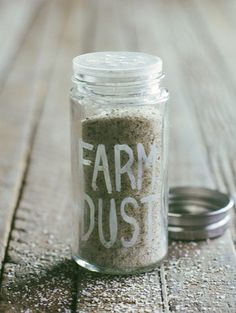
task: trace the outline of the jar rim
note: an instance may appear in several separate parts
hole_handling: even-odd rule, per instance
[[[97,52],[82,54],[73,58],[73,69],[74,73],[73,80],[77,80],[85,82],[98,83],[121,83],[136,82],[156,79],[162,76],[162,59],[156,56],[140,52],[118,51],[104,51],[100,52]]]

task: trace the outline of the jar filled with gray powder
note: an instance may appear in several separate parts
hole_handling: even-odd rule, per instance
[[[167,106],[168,92],[159,85],[163,76],[161,59],[155,56],[134,52],[98,52],[77,56],[73,61],[74,74],[73,79],[74,86],[71,91],[71,144],[72,166],[74,242],[73,249],[73,257],[79,265],[93,271],[114,274],[127,274],[146,271],[155,267],[167,255],[167,155],[168,135]]]

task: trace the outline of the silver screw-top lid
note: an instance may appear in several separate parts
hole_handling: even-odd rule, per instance
[[[199,187],[175,187],[170,189],[169,199],[168,228],[170,238],[178,240],[200,240],[208,238],[214,238],[223,234],[229,225],[230,217],[230,211],[234,204],[233,198],[228,196],[228,195],[215,190]]]

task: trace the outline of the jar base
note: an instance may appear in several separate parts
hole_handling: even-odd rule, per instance
[[[85,260],[77,256],[73,256],[73,258],[78,265],[83,268],[92,272],[95,272],[103,274],[114,275],[130,275],[148,272],[153,270],[163,262],[167,255],[167,252],[161,259],[154,263],[147,266],[134,268],[125,268],[117,269],[99,266],[94,264],[92,264]]]

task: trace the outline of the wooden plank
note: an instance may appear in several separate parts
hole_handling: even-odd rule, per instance
[[[69,247],[72,237],[71,228],[70,201],[71,197],[69,188],[70,164],[69,156],[70,152],[69,137],[69,103],[68,96],[71,84],[70,77],[71,58],[83,49],[86,20],[90,18],[90,13],[85,2],[72,1],[56,0],[48,11],[49,19],[54,17],[56,9],[61,14],[57,17],[62,25],[66,14],[67,22],[61,38],[60,46],[56,47],[55,62],[53,74],[46,82],[49,86],[43,112],[38,126],[28,169],[20,200],[17,209],[7,255],[7,261],[4,266],[0,312],[74,312],[74,300],[77,276],[77,265],[71,261],[71,255]],[[41,18],[44,21],[47,15],[45,11]],[[53,33],[49,33],[51,39],[55,37]]]
[[[34,130],[42,105],[41,101],[47,89],[47,84],[45,84],[45,79],[50,72],[56,46],[59,39],[60,24],[57,10],[54,11],[55,19],[44,14],[48,8],[48,4],[39,15],[27,36],[9,75],[6,81],[0,97],[0,152],[1,150],[0,159],[0,265],[4,257],[15,207],[18,201],[20,194],[21,185],[27,168],[27,163],[31,147],[31,142],[34,135]],[[46,17],[45,23],[42,25],[42,17]],[[52,34],[47,35],[49,28]]]
[[[236,129],[236,124],[234,121],[235,110],[234,95],[234,91],[228,82],[232,75],[225,63],[224,53],[221,55],[215,51],[223,51],[226,44],[221,47],[222,32],[218,42],[211,42],[213,34],[213,29],[210,36],[206,30],[207,24],[215,27],[216,31],[214,36],[219,33],[217,29],[217,25],[228,25],[228,19],[216,19],[217,6],[214,3],[214,9],[210,7],[207,14],[205,14],[205,20],[195,10],[195,6],[191,7],[182,4],[182,8],[178,12],[182,26],[185,30],[181,37],[181,40],[177,40],[178,36],[177,31],[173,33],[175,37],[176,47],[184,61],[181,65],[184,77],[188,82],[188,87],[185,91],[189,98],[190,108],[196,116],[202,136],[203,141],[206,147],[209,161],[209,168],[215,183],[215,187],[235,195],[236,189],[236,184],[234,168],[234,162],[236,149],[233,140]],[[235,222],[231,230],[235,239]],[[230,30],[225,26],[225,39]],[[181,3],[176,2],[177,11]],[[203,27],[198,26],[203,24]],[[236,51],[236,44],[234,50]],[[219,4],[223,2],[219,1]]]
[[[213,173],[217,173],[217,182],[221,189],[227,189],[235,198],[236,194],[236,165],[235,158],[236,148],[234,142],[234,135],[236,131],[235,114],[235,87],[236,79],[234,59],[236,51],[235,35],[233,31],[236,26],[235,20],[236,12],[235,1],[222,2],[224,1],[217,1],[217,5],[213,6],[211,2],[207,0],[204,6],[204,11],[197,1],[193,1],[196,8],[196,13],[191,21],[197,30],[197,34],[204,44],[211,52],[211,56],[214,57],[216,66],[212,67],[212,76],[210,81],[213,82],[216,92],[211,92],[208,96],[208,101],[214,104],[211,110],[207,109],[204,115],[203,126],[205,125],[206,118],[212,129],[212,133],[206,137],[207,145],[211,147],[210,151],[212,162],[212,169]],[[233,221],[231,229],[233,238],[236,244],[236,214],[234,211]],[[207,17],[211,12],[211,22]],[[205,80],[203,79],[200,84],[204,84]],[[213,149],[211,142],[215,143]],[[201,25],[201,27],[196,27],[196,25]]]
[[[149,52],[162,55],[166,65],[168,76],[168,85],[172,94],[171,120],[172,128],[171,137],[170,178],[172,183],[194,184],[212,186],[216,186],[216,178],[212,175],[211,168],[208,162],[209,158],[208,150],[201,132],[201,127],[202,116],[196,116],[194,103],[198,104],[199,112],[202,108],[209,109],[209,102],[200,95],[202,91],[207,93],[207,88],[203,88],[203,84],[198,88],[199,81],[204,77],[205,87],[212,83],[205,74],[215,65],[208,60],[212,57],[206,48],[202,56],[202,43],[195,39],[196,28],[189,33],[191,16],[193,9],[190,3],[185,3],[188,9],[189,19],[181,13],[184,9],[183,3],[172,1],[171,5],[162,0],[154,3],[145,15],[149,17],[149,22],[143,21],[142,25],[141,13],[139,16],[137,32],[140,36],[140,47]],[[236,258],[231,239],[228,233],[221,238],[207,242],[186,244],[180,243],[174,243],[174,249],[170,247],[170,255],[162,269],[162,284],[167,285],[166,300],[169,304],[169,310],[177,312],[197,312],[202,311],[233,312],[235,305],[234,299],[235,295],[235,278],[232,279],[232,271],[235,275],[236,265]],[[222,270],[216,274],[211,272],[211,268],[215,268],[217,263]],[[138,31],[143,29],[147,35],[152,33],[152,41]],[[201,275],[194,271],[197,261]],[[194,81],[195,93],[191,87],[191,81]],[[218,85],[214,85],[211,90],[217,90]],[[225,302],[220,301],[223,293]],[[194,73],[197,67],[198,71],[196,77]],[[212,145],[218,145],[215,140]],[[183,163],[177,161],[183,159]],[[191,285],[191,279],[195,282]],[[210,12],[208,17],[210,21]],[[181,266],[176,263],[180,262]],[[218,290],[216,286],[220,286]]]
[[[233,162],[236,150],[233,140],[236,129],[236,125],[234,117],[235,111],[235,106],[234,97],[235,93],[234,89],[228,82],[236,78],[235,72],[227,67],[230,57],[230,52],[227,52],[230,45],[231,57],[232,60],[232,51],[236,52],[236,44],[230,40],[230,33],[231,25],[227,16],[221,14],[220,5],[223,1],[218,1],[218,5],[213,5],[207,1],[204,10],[200,10],[201,14],[196,12],[192,15],[188,14],[189,6],[183,6],[182,13],[189,22],[189,26],[185,34],[199,46],[199,52],[194,54],[194,59],[198,60],[197,65],[192,64],[192,72],[189,76],[189,86],[188,91],[200,124],[207,147],[208,151],[218,164],[218,170],[213,169],[212,174],[217,173],[221,173],[221,180],[217,179],[220,188],[228,191],[232,193],[236,193],[236,182],[234,173]],[[190,66],[190,60],[187,61],[183,68],[186,72]],[[206,103],[209,105],[200,106],[199,103]],[[197,76],[200,78],[197,85],[196,82]],[[211,19],[207,18],[211,11]],[[204,15],[201,17],[202,11],[204,11]],[[207,24],[212,26],[207,28]],[[220,28],[222,33],[219,34]],[[208,71],[204,70],[208,67]],[[225,38],[223,43],[222,38]],[[234,11],[236,16],[236,9]]]
[[[236,266],[236,258],[233,252],[234,248],[229,232],[226,232],[222,237],[204,242],[193,242],[189,243],[179,242],[180,243],[172,242],[169,249],[169,260],[164,264],[165,270],[166,280],[168,288],[168,295],[170,310],[176,312],[235,312],[236,302],[235,292]]]
[[[17,203],[21,200],[22,194],[21,186],[22,178],[25,178],[28,168],[28,160],[39,116],[42,110],[43,101],[48,88],[49,78],[51,73],[53,62],[58,52],[58,42],[59,42],[66,12],[66,5],[64,1],[54,1],[44,6],[29,33],[13,68],[13,72],[9,75],[1,95],[1,105],[0,109],[1,127],[1,138],[0,142],[1,158],[0,162],[1,192],[1,216],[0,220],[1,262],[3,259],[11,224],[12,214]],[[6,274],[10,265],[18,261],[11,259],[9,251],[7,256],[9,263],[5,265],[4,269]],[[27,211],[27,203],[26,208],[22,209],[23,213],[18,222],[24,224],[25,219],[24,215]],[[12,235],[13,244],[18,241],[22,243],[22,250],[25,243],[17,236],[14,241],[14,232]],[[20,232],[24,233],[23,225],[18,226],[16,221],[16,227]],[[11,293],[9,297],[5,297],[5,301],[11,301]],[[30,238],[27,243],[31,244]],[[25,187],[28,182],[24,182]],[[30,252],[27,249],[25,253]],[[2,308],[5,307],[2,303]]]
[[[31,25],[40,9],[40,6],[43,4],[44,0],[35,0],[37,1],[24,0],[20,1],[16,0],[7,1],[5,0],[0,2],[0,53],[0,85],[2,84],[8,75],[11,67],[14,63],[14,58],[15,58],[28,30],[29,30]]]
[[[98,51],[121,50],[125,50],[124,46],[123,35],[121,28],[119,24],[119,19],[117,7],[117,1],[113,0],[109,1],[105,0],[98,0],[97,3],[96,18],[94,28],[95,32],[94,36],[94,40],[91,46],[91,51]],[[92,3],[93,2],[89,1],[91,6],[92,8]],[[108,27],[108,25],[112,25],[112,27]]]
[[[120,277],[116,276],[116,277],[107,276],[89,273],[86,272],[79,276],[78,300],[77,305],[77,312],[153,312],[162,312],[163,304],[164,306],[161,296],[161,288],[159,278],[157,278],[160,274],[158,269],[152,272],[144,274]]]
[[[198,2],[194,0],[193,3],[196,13],[192,21],[195,24],[200,22],[202,27],[199,27],[198,32],[202,37],[202,40],[209,48],[217,61],[216,67],[214,68],[220,72],[224,71],[224,79],[228,86],[231,90],[231,92],[235,94],[236,70],[236,66],[234,60],[236,50],[235,35],[234,30],[236,26],[235,14],[236,16],[236,5],[235,1],[227,1],[217,0],[214,6],[211,1],[207,0],[204,8],[200,6]],[[206,19],[210,11],[211,19]],[[204,29],[207,29],[207,32],[204,32]]]

